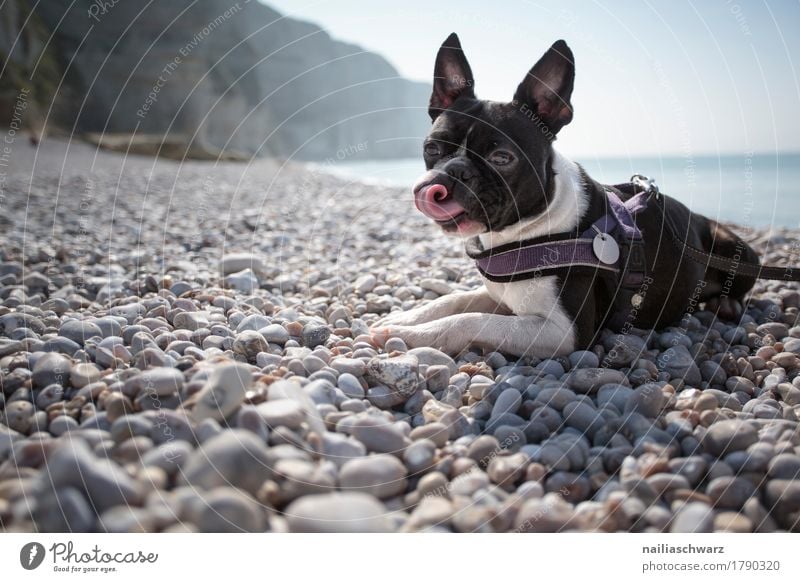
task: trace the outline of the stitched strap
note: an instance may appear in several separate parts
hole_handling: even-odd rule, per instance
[[[800,268],[771,266],[767,266],[756,263],[743,262],[699,249],[685,242],[681,236],[672,218],[666,211],[666,207],[661,203],[661,209],[671,236],[673,245],[687,258],[708,268],[721,271],[728,271],[735,274],[763,279],[793,281],[800,281]]]
[[[603,263],[595,256],[592,246],[592,239],[572,239],[561,241],[549,241],[509,250],[475,259],[478,267],[485,274],[495,276],[505,276],[513,274],[521,274],[538,271],[544,271],[561,267],[576,266],[592,267],[617,272],[618,268]]]

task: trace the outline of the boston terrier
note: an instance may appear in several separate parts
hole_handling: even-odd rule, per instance
[[[609,213],[607,188],[590,178],[581,166],[558,153],[553,146],[557,133],[573,119],[574,57],[564,40],[556,41],[521,81],[510,103],[476,99],[472,72],[455,33],[444,41],[436,58],[429,114],[433,123],[422,149],[427,170],[413,188],[416,207],[445,231],[483,250],[512,246],[520,241],[560,235],[577,238]],[[473,346],[519,357],[545,358],[560,356],[595,345],[617,306],[614,285],[591,271],[576,271],[504,282],[482,277],[485,285],[477,290],[446,295],[415,309],[390,313],[372,327],[373,338],[381,345],[390,337],[400,337],[409,347],[431,346],[453,355]],[[741,301],[756,279],[729,271],[711,269],[676,248],[674,237],[697,249],[758,264],[758,255],[729,229],[688,209],[676,200],[664,197],[663,203],[649,204],[635,216],[636,227],[640,230],[647,275],[635,297],[636,308],[619,332],[676,324],[703,302],[720,317],[735,318],[741,314]]]

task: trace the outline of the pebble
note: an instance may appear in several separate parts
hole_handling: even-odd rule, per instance
[[[96,519],[95,514],[82,493],[74,487],[67,486],[54,491],[50,491],[40,498],[33,513],[33,517],[37,525],[38,530],[42,532],[61,533],[65,532],[80,533],[91,533]]]
[[[436,458],[436,444],[430,440],[426,439],[422,440],[416,440],[409,445],[405,450],[403,454],[403,460],[409,472],[413,475],[417,475],[426,471],[433,466]]]
[[[677,511],[670,529],[671,533],[708,533],[714,531],[714,513],[707,504],[699,502],[689,502]]]
[[[581,350],[572,353],[569,357],[570,366],[574,369],[581,368],[598,368],[600,364],[599,359],[595,353],[590,351]]]
[[[420,440],[425,439],[434,443],[437,448],[441,448],[445,446],[449,439],[449,430],[447,426],[439,422],[433,422],[417,427],[412,430],[409,437],[413,440]]]
[[[264,443],[249,431],[235,428],[226,430],[204,442],[187,460],[183,467],[179,481],[184,484],[205,489],[226,486],[238,487],[256,496],[262,484],[271,477],[274,458]]]
[[[269,350],[269,346],[267,340],[258,331],[248,330],[237,334],[232,346],[233,351],[242,355],[250,361],[255,361],[256,356],[261,352],[265,352]]]
[[[573,508],[556,493],[550,493],[539,499],[526,500],[519,510],[514,523],[515,531],[523,533],[555,533],[566,530],[573,515]]]
[[[201,312],[180,312],[173,317],[173,324],[176,329],[183,329],[193,331],[204,329],[209,326],[209,322],[205,313]]]
[[[394,394],[406,399],[412,395],[422,386],[418,371],[419,365],[417,358],[413,356],[404,355],[386,359],[374,357],[367,366],[367,376],[389,387]]]
[[[227,275],[239,272],[245,269],[251,269],[255,272],[265,272],[265,265],[262,259],[253,253],[239,252],[237,253],[229,253],[223,256],[220,262],[219,267],[222,275]]]
[[[305,419],[305,412],[302,406],[294,400],[287,398],[285,399],[273,400],[257,405],[257,411],[270,429],[281,426],[284,426],[290,429],[299,429],[302,425]]]
[[[671,379],[682,379],[687,385],[694,386],[699,386],[702,381],[702,376],[697,365],[686,347],[682,345],[677,345],[670,348],[659,354],[656,361],[659,370],[667,373]]]
[[[304,496],[290,504],[284,512],[291,532],[308,533],[380,533],[389,532],[394,529],[388,513],[382,503],[373,496],[359,492],[338,492],[326,494]]]
[[[744,421],[738,420],[724,420],[710,425],[702,440],[702,444],[705,450],[715,456],[720,457],[729,452],[743,450],[758,441],[758,431],[750,424]]]
[[[610,368],[583,368],[572,371],[567,380],[568,386],[577,393],[584,394],[588,394],[596,392],[602,386],[609,384],[620,384],[627,385],[628,381],[626,377],[621,371]]]
[[[354,398],[364,398],[366,392],[357,377],[349,373],[344,372],[339,375],[338,380],[338,386],[347,397]]]
[[[402,462],[392,455],[379,454],[365,457],[352,459],[344,463],[339,473],[339,482],[342,489],[356,491],[369,494],[380,499],[384,499],[396,496],[405,491],[407,484],[406,479],[407,471]]]
[[[331,330],[326,324],[310,322],[303,327],[301,336],[303,345],[312,349],[325,343],[331,335]]]
[[[351,434],[365,446],[370,452],[400,454],[410,443],[410,439],[396,426],[380,419],[365,416],[355,420],[351,427]]]
[[[267,526],[266,516],[263,510],[253,498],[237,490],[227,487],[218,487],[202,494],[202,509],[196,519],[196,524],[200,532],[230,533],[253,532],[264,532]]]
[[[97,381],[100,379],[100,369],[92,363],[80,363],[72,367],[70,371],[70,382],[73,387],[78,388],[82,388],[87,385]]]
[[[184,382],[183,375],[179,370],[172,368],[154,368],[143,372],[136,378],[139,389],[149,395],[154,394],[160,397],[169,396],[179,391],[182,387]]]
[[[796,454],[788,453],[782,453],[770,458],[768,465],[768,472],[770,477],[774,479],[800,479],[800,459]]]
[[[661,386],[654,383],[646,383],[636,388],[627,400],[624,410],[625,413],[636,412],[646,417],[651,418],[657,417],[664,403],[664,399]]]
[[[333,462],[336,466],[340,467],[350,459],[366,456],[366,447],[359,441],[346,435],[338,433],[325,432],[321,436],[321,454],[324,459]]]
[[[98,512],[117,505],[136,505],[138,501],[138,491],[133,481],[125,471],[108,458],[99,458],[95,457],[84,440],[75,438],[64,441],[49,457],[47,465],[48,470],[39,477],[41,491],[58,491],[67,487],[72,487],[84,492]]]
[[[420,347],[409,350],[407,354],[416,358],[419,364],[427,366],[440,365],[447,366],[450,371],[451,375],[455,375],[459,371],[455,362],[451,357],[437,349],[428,347]]]
[[[34,387],[41,388],[54,384],[66,387],[70,376],[70,360],[58,353],[47,353],[37,360],[33,368],[31,379]]]
[[[284,326],[276,323],[272,323],[265,326],[258,330],[259,332],[267,342],[283,345],[290,339],[290,335]]]
[[[597,410],[584,402],[571,402],[564,407],[564,420],[567,425],[591,437],[605,424],[605,420]]]
[[[68,320],[63,323],[59,329],[59,335],[64,337],[82,346],[84,345],[85,341],[92,337],[103,336],[102,330],[95,324],[88,321],[72,320]]]
[[[519,392],[513,389],[507,389],[500,393],[500,394],[495,402],[491,412],[491,416],[494,417],[509,413],[514,414],[522,403],[522,398]]]
[[[192,411],[192,415],[198,422],[208,418],[221,421],[228,417],[241,406],[248,390],[252,383],[252,375],[248,366],[234,363],[217,367],[213,372],[197,395],[197,400]]]
[[[0,419],[6,426],[12,430],[26,435],[31,429],[35,409],[33,404],[27,401],[17,400],[6,405],[5,409],[0,415]]]
[[[718,477],[710,482],[706,489],[706,493],[712,500],[716,508],[725,509],[737,510],[741,509],[748,499],[753,496],[756,490],[751,482],[741,477]]]

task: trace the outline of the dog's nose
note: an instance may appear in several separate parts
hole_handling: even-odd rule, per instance
[[[452,161],[445,166],[444,171],[451,177],[458,182],[464,183],[470,180],[475,176],[475,172],[473,170],[468,164],[457,159]]]

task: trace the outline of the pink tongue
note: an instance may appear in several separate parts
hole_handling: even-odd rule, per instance
[[[462,214],[465,210],[454,198],[450,197],[445,186],[440,184],[433,184],[422,188],[415,193],[415,204],[418,209],[428,217],[438,221],[443,221],[452,219]]]

